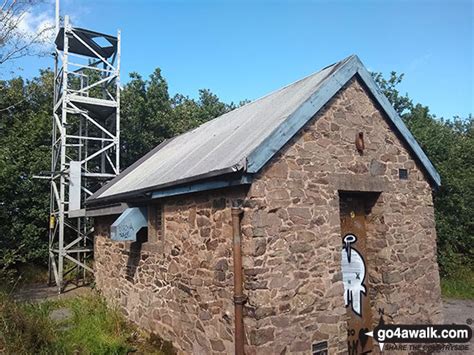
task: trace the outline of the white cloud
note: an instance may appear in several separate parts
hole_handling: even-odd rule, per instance
[[[33,13],[31,12],[26,12],[21,15],[21,18],[19,23],[18,28],[23,34],[29,38],[33,38],[40,34],[38,40],[41,44],[47,45],[51,43],[54,35],[54,25],[55,21],[53,16],[47,11]]]

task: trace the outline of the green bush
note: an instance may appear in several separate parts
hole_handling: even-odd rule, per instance
[[[434,202],[437,234],[438,240],[438,259],[442,278],[454,279],[462,275],[462,270],[474,270],[474,118],[470,115],[464,118],[452,117],[441,119],[430,113],[429,108],[420,104],[414,104],[407,95],[401,96],[397,89],[397,85],[402,81],[403,76],[392,72],[389,79],[384,79],[380,73],[375,73],[374,78],[382,90],[404,121],[441,176],[441,188],[434,193]]]

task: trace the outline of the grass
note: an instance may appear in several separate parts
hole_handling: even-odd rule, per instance
[[[175,353],[170,343],[164,342],[157,336],[147,334],[125,320],[118,311],[107,307],[104,300],[96,294],[57,301],[47,301],[39,303],[22,303],[16,302],[4,294],[0,294],[0,353],[13,354],[127,354],[131,352],[162,355]],[[54,320],[50,318],[51,311],[65,308],[71,312],[69,317],[62,320]]]
[[[469,299],[474,300],[474,270],[466,268],[461,270],[452,276],[441,278],[441,286],[442,294],[444,298]]]

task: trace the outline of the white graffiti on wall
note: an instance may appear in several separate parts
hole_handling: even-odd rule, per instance
[[[344,238],[344,245],[342,251],[342,269],[344,289],[344,298],[346,307],[350,305],[352,309],[357,315],[362,316],[362,294],[367,293],[363,282],[364,282],[366,269],[364,261],[360,253],[355,249],[350,246],[357,241],[357,237],[352,234],[347,234]]]

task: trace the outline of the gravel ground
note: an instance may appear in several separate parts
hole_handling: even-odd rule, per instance
[[[465,300],[449,299],[445,299],[443,303],[444,313],[444,323],[447,324],[455,323],[456,324],[469,324],[473,329],[474,315],[474,300]],[[453,354],[467,354],[469,353],[474,354],[474,336],[470,342],[470,349],[468,352],[464,352],[452,353]]]
[[[449,324],[450,323],[465,324],[469,320],[474,321],[474,300],[464,300],[448,299],[444,299],[444,309],[445,323]]]

